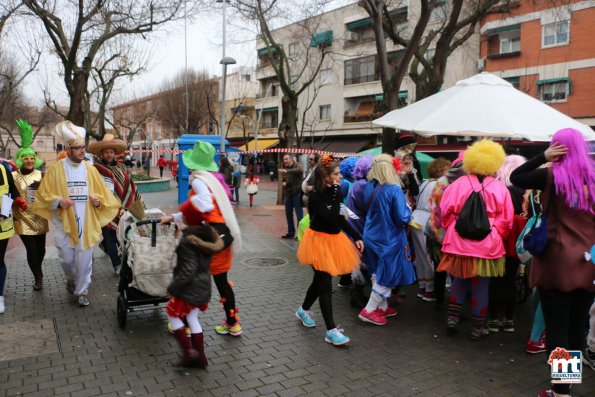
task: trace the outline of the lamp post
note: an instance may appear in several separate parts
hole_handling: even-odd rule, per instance
[[[221,114],[220,121],[221,125],[220,129],[221,137],[220,146],[220,150],[221,156],[225,155],[225,122],[226,117],[225,110],[225,99],[226,83],[227,65],[236,64],[236,62],[233,58],[229,57],[224,57],[220,62],[223,67],[222,85],[221,100]]]

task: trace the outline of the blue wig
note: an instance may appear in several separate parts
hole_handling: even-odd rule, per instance
[[[357,163],[359,159],[358,157],[349,157],[345,159],[339,164],[340,171],[344,178],[351,181],[353,180],[353,172]]]

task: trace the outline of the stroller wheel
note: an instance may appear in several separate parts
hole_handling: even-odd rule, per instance
[[[122,295],[119,295],[117,299],[117,315],[118,323],[120,328],[123,329],[126,327],[127,319],[127,305],[126,301]]]

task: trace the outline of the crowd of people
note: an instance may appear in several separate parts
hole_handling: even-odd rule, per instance
[[[490,333],[515,331],[514,311],[518,274],[530,268],[530,285],[536,287],[534,324],[527,346],[528,353],[550,352],[557,347],[584,351],[585,362],[595,370],[594,304],[595,282],[595,170],[585,142],[578,131],[567,129],[556,132],[547,151],[530,160],[517,155],[506,155],[500,143],[489,140],[476,141],[452,162],[438,157],[427,168],[428,178],[423,179],[411,135],[402,135],[394,156],[388,154],[345,159],[341,162],[328,155],[309,154],[307,172],[289,153],[283,157],[283,168],[277,170],[282,180],[288,231],[284,239],[300,238],[297,253],[299,263],[313,268],[312,280],[295,315],[306,328],[316,327],[312,308],[318,299],[326,331],[324,341],[339,347],[351,340],[333,321],[332,278],[340,275],[339,287],[351,287],[351,304],[359,310],[357,317],[364,322],[383,327],[398,311],[400,288],[417,282],[419,298],[441,309],[447,304],[445,327],[451,335],[459,331],[459,321],[469,300],[471,319],[470,340],[480,340]],[[15,157],[15,169],[5,162],[0,164],[0,314],[5,310],[3,291],[7,273],[4,257],[9,238],[17,231],[27,249],[27,260],[33,276],[33,290],[42,290],[46,235],[52,224],[68,292],[76,297],[81,308],[89,305],[88,293],[92,277],[92,248],[102,240],[116,275],[122,263],[115,236],[119,220],[127,210],[137,220],[143,219],[145,208],[127,166],[115,160],[126,151],[126,143],[109,135],[89,146],[88,152],[95,156],[93,164],[85,161],[85,130],[67,121],[58,124],[55,131],[65,145],[65,155],[43,173],[38,170],[42,162],[32,148],[32,130],[28,122],[18,121],[22,144]],[[202,330],[199,319],[211,300],[211,275],[222,300],[225,318],[215,329],[218,334],[237,336],[243,334],[233,288],[228,276],[234,255],[241,247],[241,232],[231,203],[239,201],[241,169],[224,157],[215,163],[215,147],[201,140],[183,154],[183,163],[191,172],[189,197],[174,215],[161,218],[161,222],[186,224],[177,249],[177,260],[166,310],[170,329],[183,351],[179,366],[207,367]],[[262,162],[254,159],[247,164],[245,184],[251,207],[257,191]],[[555,384],[539,396],[569,396],[568,384]],[[591,331],[588,348],[585,337],[591,309]]]

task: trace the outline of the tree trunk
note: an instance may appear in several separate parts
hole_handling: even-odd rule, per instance
[[[73,80],[73,88],[70,99],[70,107],[67,115],[67,119],[77,126],[84,126],[85,114],[85,95],[89,77],[84,71],[80,70],[75,73]]]

